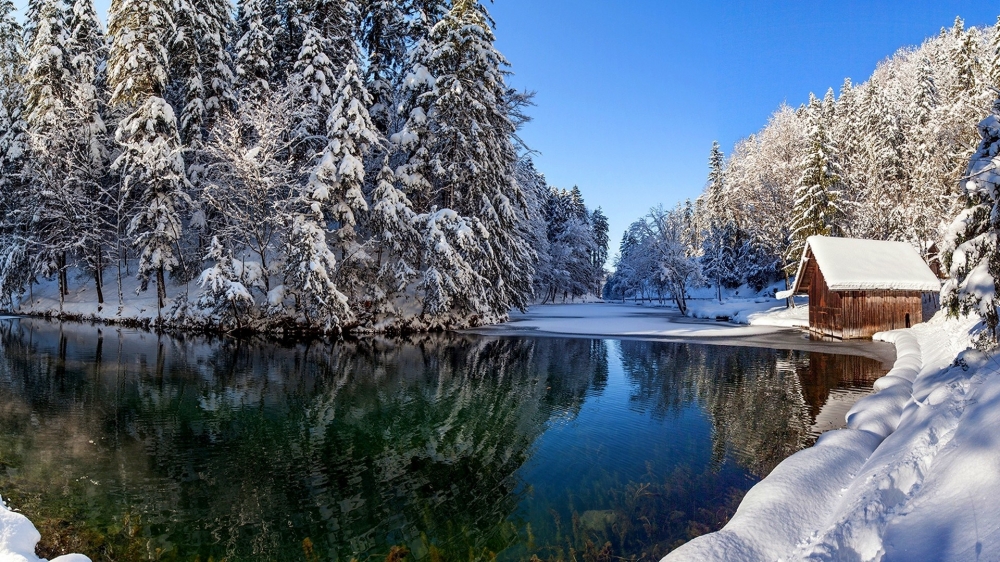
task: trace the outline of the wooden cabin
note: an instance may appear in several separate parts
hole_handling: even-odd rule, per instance
[[[866,240],[813,236],[807,240],[793,288],[782,296],[807,294],[809,298],[809,329],[818,334],[844,339],[870,338],[877,332],[911,327],[928,319],[936,310],[941,283],[939,279],[911,245],[903,242]]]

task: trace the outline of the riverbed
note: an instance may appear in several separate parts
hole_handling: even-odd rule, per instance
[[[340,341],[285,342],[198,336],[174,337],[112,327],[17,318],[0,320],[0,491],[9,504],[27,515],[42,532],[41,555],[81,552],[94,559],[127,560],[150,558],[253,560],[487,559],[516,560],[611,556],[655,561],[683,542],[724,525],[747,490],[789,455],[811,444],[821,432],[834,428],[844,404],[867,393],[886,369],[884,346],[856,344],[847,348],[806,340],[794,332],[745,335],[769,340],[657,341],[651,339],[514,333],[450,334]]]

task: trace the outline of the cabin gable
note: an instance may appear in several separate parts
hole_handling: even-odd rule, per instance
[[[871,275],[872,282],[861,278],[848,284],[843,281],[844,265],[834,268],[839,277],[836,290],[832,289],[821,260],[815,258],[811,245],[807,243],[799,269],[793,293],[809,295],[809,330],[821,335],[843,339],[859,339],[870,338],[878,332],[911,327],[922,322],[936,311],[937,293],[930,290],[935,283],[920,283],[908,285],[906,279],[896,288],[878,287],[883,283],[893,284],[892,279],[886,281],[881,272]],[[883,244],[881,250],[885,250],[884,243],[873,241],[839,241],[854,244]],[[823,248],[827,253],[822,258],[831,262],[829,248]],[[914,273],[910,270],[911,280],[915,274],[918,279],[923,272]],[[825,242],[821,239],[811,238],[810,242]],[[933,275],[928,267],[927,275]],[[926,267],[922,260],[920,266]]]

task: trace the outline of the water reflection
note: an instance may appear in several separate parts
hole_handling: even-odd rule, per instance
[[[199,337],[172,338],[141,332],[30,320],[0,321],[0,491],[43,529],[42,555],[81,549],[96,559],[289,559],[300,560],[403,559],[563,558],[608,555],[653,559],[688,538],[722,525],[755,478],[810,441],[810,430],[830,389],[846,385],[843,372],[861,373],[878,362],[794,352],[643,342],[443,335],[331,343],[317,342],[282,345],[270,341]]]
[[[725,347],[621,341],[622,366],[635,387],[631,400],[639,411],[649,410],[656,416],[669,416],[679,411],[687,404],[695,400],[711,416],[714,431],[712,437],[713,462],[717,465],[723,462],[727,452],[733,452],[738,463],[756,476],[763,477],[789,455],[811,444],[819,434],[813,429],[818,416],[832,394],[839,397],[849,390],[854,401],[869,393],[873,382],[886,372],[880,361],[865,357],[809,352],[738,347]],[[827,425],[826,430],[844,426],[842,417],[840,423]]]

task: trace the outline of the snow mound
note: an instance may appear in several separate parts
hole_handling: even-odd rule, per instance
[[[41,537],[31,522],[23,515],[9,510],[0,497],[0,562],[43,562],[35,554],[35,547]],[[88,557],[77,554],[58,556],[50,562],[91,562]]]
[[[898,357],[893,369],[875,383],[876,393],[859,401],[847,414],[848,428],[823,434],[814,446],[790,456],[749,492],[731,521],[721,531],[699,537],[666,556],[666,561],[781,560],[835,561],[975,560],[1000,550],[1000,431],[1000,363],[968,348],[979,319],[947,319],[941,313],[930,322],[908,330],[879,334],[875,338],[896,344]]]

